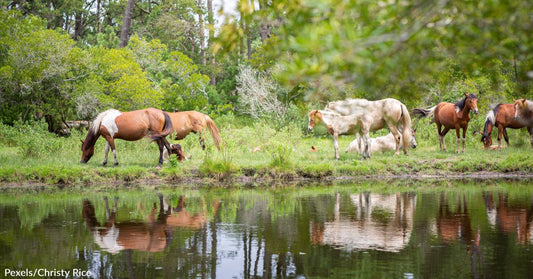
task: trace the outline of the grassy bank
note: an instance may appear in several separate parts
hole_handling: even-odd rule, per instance
[[[258,181],[333,178],[343,177],[420,176],[438,176],[484,174],[488,173],[529,175],[533,173],[533,152],[529,146],[527,133],[523,131],[508,131],[513,145],[501,150],[483,150],[478,136],[468,134],[465,154],[455,154],[455,135],[451,133],[447,136],[448,152],[439,152],[435,126],[424,122],[416,124],[419,147],[408,151],[409,155],[393,156],[393,152],[375,153],[370,160],[361,161],[361,155],[343,152],[354,137],[344,135],[340,140],[341,157],[338,161],[333,159],[332,139],[323,128],[309,134],[304,133],[302,127],[286,126],[278,131],[265,122],[257,122],[252,125],[238,124],[237,119],[217,119],[224,143],[223,151],[214,149],[209,135],[207,151],[201,150],[197,135],[192,134],[180,143],[190,160],[179,163],[173,159],[161,169],[156,169],[158,154],[157,145],[146,140],[134,142],[116,141],[119,167],[100,167],[104,154],[104,140],[99,138],[95,150],[95,154],[88,164],[80,164],[80,140],[86,135],[75,130],[69,138],[60,138],[46,132],[42,123],[35,123],[31,125],[0,126],[0,183],[19,183],[36,182],[50,184],[62,183],[71,184],[80,183],[84,184],[148,180],[168,182],[209,182],[225,180]],[[375,137],[387,132],[383,131],[370,136]]]

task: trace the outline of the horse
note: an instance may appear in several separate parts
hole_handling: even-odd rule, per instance
[[[205,139],[204,135],[206,130],[208,129],[218,150],[220,150],[220,146],[221,140],[219,132],[217,127],[212,119],[208,115],[195,111],[184,111],[178,112],[168,113],[171,119],[175,134],[174,139],[176,140],[180,140],[186,137],[191,132],[195,133],[199,133],[199,141],[203,151],[205,149]]]
[[[395,149],[396,145],[395,137],[391,132],[385,136],[374,138],[370,138],[370,154],[377,152],[383,152]],[[361,153],[360,142],[359,136],[358,138],[351,142],[349,146],[345,152],[354,152]],[[415,130],[411,129],[412,133],[412,136],[409,144],[411,148],[416,148],[417,146],[416,138],[416,134]],[[400,140],[400,145],[403,146],[403,136]]]
[[[514,104],[498,104],[491,110],[487,114],[483,132],[482,133],[481,141],[483,142],[485,149],[490,149],[492,145],[491,131],[495,125],[498,129],[498,142],[497,149],[501,149],[501,141],[502,133],[508,147],[509,145],[509,140],[506,128],[519,129],[525,127],[525,125],[519,121],[514,118],[515,113],[515,109]]]
[[[163,161],[163,147],[170,151],[170,146],[165,137],[173,131],[172,121],[167,113],[154,108],[126,112],[122,112],[113,109],[104,111],[97,116],[87,134],[86,138],[82,142],[81,148],[82,152],[81,163],[87,163],[94,154],[94,147],[97,140],[100,136],[104,137],[106,141],[105,152],[105,158],[101,165],[107,165],[109,149],[111,148],[114,156],[114,166],[118,165],[114,139],[121,139],[131,141],[136,141],[149,136],[158,143],[160,154],[158,167],[160,167]]]
[[[163,157],[164,161],[168,161],[169,157],[173,154],[176,154],[178,161],[182,163],[183,159],[188,160],[188,159],[184,153],[180,144],[170,144],[170,152],[169,154],[166,148],[165,148],[163,152]]]
[[[362,135],[363,143],[363,152],[362,150],[363,159],[370,158],[370,154],[369,131],[372,121],[369,115],[361,111],[348,116],[343,116],[333,111],[325,110],[311,110],[308,115],[309,119],[308,126],[308,130],[312,131],[316,124],[322,122],[327,126],[329,132],[333,137],[335,153],[335,159],[339,160],[338,141],[338,136],[345,134],[353,134],[358,133]]]
[[[455,129],[457,138],[457,153],[460,153],[460,129],[463,128],[462,140],[463,154],[465,151],[466,137],[466,133],[470,119],[469,113],[471,109],[476,115],[478,113],[477,102],[477,96],[474,94],[469,94],[465,93],[465,98],[455,104],[446,102],[442,102],[435,106],[429,109],[417,108],[413,110],[414,114],[420,117],[428,117],[433,115],[436,124],[439,137],[439,143],[440,149],[446,151],[446,147],[444,137],[450,129]],[[442,126],[444,126],[444,130],[442,130]]]
[[[395,137],[396,144],[395,155],[399,155],[400,143],[400,136],[399,127],[403,127],[403,136],[404,140],[403,151],[406,156],[408,146],[411,136],[410,132],[411,128],[411,118],[406,106],[398,100],[391,98],[387,98],[382,100],[370,101],[363,99],[348,99],[341,101],[336,101],[328,103],[325,110],[331,110],[343,115],[349,115],[358,112],[363,112],[370,117],[371,121],[370,131],[374,131],[379,130],[387,126],[391,132]]]
[[[533,102],[525,99],[521,99],[517,100],[513,100],[514,102],[515,112],[514,119],[526,127],[530,135],[530,141],[532,149],[533,147]]]

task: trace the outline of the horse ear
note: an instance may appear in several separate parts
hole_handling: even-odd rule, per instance
[[[466,97],[470,96],[468,94],[468,93],[465,92],[464,95]]]
[[[83,145],[84,143],[84,141],[80,139],[80,141]]]
[[[525,104],[526,100],[527,99],[522,99],[520,100],[522,104]]]

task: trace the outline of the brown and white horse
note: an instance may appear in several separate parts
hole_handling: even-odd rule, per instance
[[[497,148],[500,149],[501,147],[501,140],[502,134],[508,146],[509,144],[509,140],[506,129],[509,128],[515,129],[519,129],[525,127],[524,123],[519,121],[514,118],[515,114],[515,108],[514,104],[498,104],[491,110],[487,114],[483,132],[482,135],[481,140],[484,144],[485,149],[491,148],[492,144],[491,132],[495,125],[498,129],[498,143]],[[531,128],[530,131],[530,136],[531,134]]]
[[[127,112],[122,112],[113,109],[102,112],[97,116],[87,134],[86,138],[82,143],[81,149],[82,151],[81,163],[87,163],[94,154],[94,147],[97,140],[101,136],[106,139],[105,158],[102,165],[107,165],[109,149],[111,148],[114,156],[114,166],[118,165],[118,162],[116,153],[114,139],[121,139],[131,141],[136,141],[148,136],[158,143],[160,154],[158,167],[160,167],[163,161],[163,149],[165,146],[170,153],[171,149],[165,137],[171,133],[173,128],[171,119],[167,113],[157,109],[151,108]]]
[[[533,102],[525,99],[520,99],[518,100],[514,100],[515,113],[514,118],[517,121],[526,127],[527,127],[528,131],[530,135],[530,141],[532,149],[533,147]]]
[[[474,113],[478,114],[477,101],[477,96],[474,94],[465,94],[465,98],[455,104],[446,102],[442,102],[435,106],[429,109],[417,108],[413,110],[414,115],[419,115],[425,117],[433,116],[436,124],[439,138],[440,149],[446,151],[446,147],[444,137],[450,129],[455,129],[457,138],[457,153],[460,153],[460,144],[461,140],[460,133],[460,129],[463,128],[462,141],[462,152],[465,153],[466,133],[470,119],[469,113],[472,109]],[[444,126],[444,130],[442,130],[442,126]]]
[[[195,111],[184,111],[178,112],[168,113],[172,121],[173,128],[175,133],[174,140],[180,140],[186,137],[191,132],[195,133],[199,133],[199,141],[201,145],[203,150],[205,149],[205,133],[208,128],[209,131],[213,139],[214,143],[218,150],[220,150],[220,146],[221,140],[219,132],[214,122],[208,115]]]

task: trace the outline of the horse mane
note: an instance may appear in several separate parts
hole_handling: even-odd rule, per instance
[[[473,99],[477,99],[477,96],[474,94],[470,93],[469,95],[464,98],[460,101],[455,104],[459,111],[465,108],[466,101],[468,98]]]
[[[111,109],[104,111],[97,115],[97,116],[94,120],[90,129],[90,132],[91,130],[93,134],[97,134],[99,132],[99,128],[102,122],[104,117],[111,112],[119,112],[119,111],[114,109]]]

